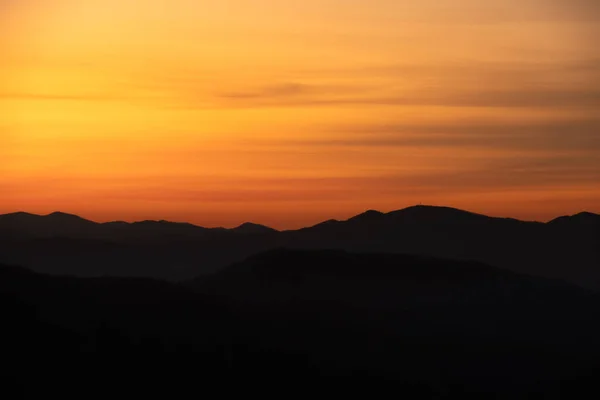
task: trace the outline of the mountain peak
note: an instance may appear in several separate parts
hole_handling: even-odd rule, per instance
[[[54,217],[67,218],[71,218],[84,219],[76,215],[62,212],[58,211],[55,211],[45,216],[48,217]]]
[[[0,217],[12,218],[19,217],[39,217],[39,215],[22,211],[18,211],[18,212],[11,213],[0,215]]]
[[[600,223],[600,215],[590,212],[584,211],[573,215],[568,215],[559,217],[549,222],[551,224],[573,223],[580,224],[596,224]]]
[[[579,213],[574,215],[573,217],[578,218],[600,218],[600,215],[598,214],[593,213],[585,211]]]
[[[414,205],[396,211],[418,211],[429,212],[427,211],[436,212],[457,212],[469,214],[474,214],[474,213],[453,207],[422,204]]]
[[[384,216],[385,214],[379,211],[375,210],[368,210],[351,218],[347,221],[362,221],[373,220],[377,220]]]
[[[417,205],[388,213],[386,215],[397,220],[400,219],[410,223],[432,223],[451,224],[478,223],[491,220],[500,219],[455,208],[442,206],[420,205]]]
[[[384,213],[377,210],[370,209],[358,215],[367,216],[380,216],[384,215]]]
[[[464,215],[485,217],[484,215],[471,212],[451,207],[443,206],[425,205],[419,204],[402,209],[390,212],[388,215],[403,214],[433,215],[437,216],[442,215]]]
[[[249,234],[254,234],[265,233],[276,232],[276,230],[267,226],[253,223],[249,222],[246,222],[231,230],[238,233]]]
[[[69,223],[82,225],[86,224],[90,225],[92,224],[96,224],[95,222],[91,221],[74,214],[72,214],[56,211],[49,214],[41,217],[47,220],[51,223]]]

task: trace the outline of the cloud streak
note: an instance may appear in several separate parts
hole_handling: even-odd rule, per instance
[[[450,93],[431,91],[423,91],[412,94],[392,93],[383,93],[377,96],[362,96],[357,93],[353,95],[345,95],[328,92],[320,92],[317,86],[310,91],[311,95],[303,95],[309,91],[300,93],[272,95],[260,90],[251,95],[237,96],[226,95],[219,98],[226,101],[219,103],[224,107],[240,108],[281,107],[307,107],[353,105],[376,106],[482,107],[509,108],[600,107],[600,88],[580,89],[561,89],[548,87],[530,88],[520,88],[516,87],[502,90],[488,89],[483,88],[479,91],[457,89]]]
[[[216,104],[225,107],[316,107],[354,105],[375,106],[379,105],[396,106],[488,107],[507,108],[600,107],[600,59],[593,58],[564,64],[533,63],[479,63],[449,64],[441,66],[431,65],[395,65],[361,68],[345,71],[319,72],[333,80],[337,73],[340,85],[325,85],[299,81],[278,83],[256,88],[215,95]],[[366,78],[379,79],[378,83],[355,83]]]
[[[539,152],[552,151],[594,153],[600,158],[600,120],[585,121],[549,122],[532,124],[496,123],[489,123],[449,125],[375,125],[368,127],[360,127],[332,128],[324,139],[296,140],[286,140],[266,142],[265,145],[271,145],[287,147],[308,147],[371,148],[375,147],[398,148],[418,147],[453,148],[465,149],[466,148],[520,150]]]

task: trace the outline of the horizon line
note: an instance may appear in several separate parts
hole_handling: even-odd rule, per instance
[[[48,217],[59,214],[74,217],[100,225],[114,223],[119,223],[134,224],[147,222],[162,223],[169,223],[185,225],[190,225],[198,228],[211,229],[228,229],[226,230],[236,229],[248,224],[261,226],[269,228],[279,232],[299,230],[316,226],[326,222],[334,221],[341,222],[347,221],[364,214],[371,212],[376,212],[385,215],[395,212],[419,207],[426,208],[449,209],[496,219],[509,219],[523,222],[538,223],[548,223],[562,217],[571,217],[582,214],[600,215],[596,213],[585,210],[570,214],[565,214],[556,216],[545,221],[520,219],[518,218],[502,216],[494,216],[471,211],[454,207],[423,204],[416,204],[414,205],[385,212],[374,209],[367,209],[351,216],[345,219],[326,219],[319,222],[298,228],[286,229],[282,229],[274,228],[269,225],[256,222],[248,221],[243,222],[231,227],[219,226],[205,226],[185,221],[180,221],[160,219],[121,220],[117,219],[113,220],[99,221],[84,217],[78,214],[60,211],[55,211],[45,214],[39,214],[21,210],[19,211],[4,213],[0,214],[0,217],[12,215],[24,214],[37,217]]]

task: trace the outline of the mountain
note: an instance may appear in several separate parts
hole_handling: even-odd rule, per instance
[[[348,222],[357,222],[355,223],[365,222],[378,221],[382,219],[385,215],[385,214],[379,211],[375,210],[369,210],[365,212],[355,216],[349,219]]]
[[[307,228],[280,232],[261,225],[247,223],[233,229],[205,228],[189,224],[163,221],[147,221],[135,223],[116,222],[100,224],[63,214],[44,216],[20,213],[0,216],[0,262],[24,265],[41,272],[96,276],[106,275],[154,277],[175,280],[188,279],[203,273],[209,273],[263,251],[282,247],[294,249],[334,249],[357,252],[401,253],[461,260],[472,260],[522,273],[545,277],[565,279],[587,286],[600,287],[600,232],[597,214],[585,213],[559,218],[547,223],[522,221],[509,218],[496,218],[448,207],[416,206],[386,213],[370,210],[344,221],[330,220]]]
[[[179,223],[162,220],[158,221],[149,220],[130,223],[119,221],[104,223],[96,223],[71,214],[57,212],[47,215],[39,215],[20,212],[11,214],[0,215],[0,237],[15,237],[35,239],[47,238],[94,239],[116,242],[131,242],[135,243],[149,241],[180,240],[193,240],[230,233],[263,233],[274,230],[265,226],[253,224],[245,224],[235,229],[213,228],[206,228],[187,223]]]
[[[563,228],[554,223],[530,222],[507,218],[497,218],[446,207],[416,206],[384,214],[373,212],[368,212],[345,221],[333,221],[287,234],[291,238],[285,243],[300,248],[332,248],[357,251],[406,253],[465,260],[475,260],[521,272],[544,276],[568,279],[583,284],[600,286],[600,237],[599,233],[583,227],[579,224],[568,224]]]
[[[251,223],[247,222],[237,227],[232,229],[233,232],[241,234],[266,234],[278,232],[278,231],[272,228],[263,225]]]
[[[58,212],[43,216],[22,212],[12,214],[0,215],[0,233],[3,235],[10,235],[27,237],[30,236],[40,237],[45,236],[53,236],[76,237],[85,236],[91,233],[98,224],[75,215]]]
[[[3,320],[0,344],[4,362],[12,367],[5,373],[5,382],[32,397],[60,389],[81,394],[81,390],[115,392],[131,387],[137,394],[156,393],[162,389],[175,398],[173,390],[188,390],[235,383],[250,387],[257,385],[264,391],[295,387],[314,391],[334,379],[352,379],[352,385],[336,385],[336,393],[356,390],[357,384],[365,384],[371,394],[390,384],[395,393],[414,398],[463,398],[484,392],[500,399],[531,397],[550,398],[576,397],[597,388],[600,326],[598,295],[560,281],[537,278],[473,262],[454,261],[395,254],[357,254],[334,250],[313,251],[278,249],[256,255],[213,274],[179,284],[136,278],[81,278],[41,275],[21,268],[0,266],[0,314]]]
[[[600,215],[588,212],[583,212],[570,216],[562,216],[555,219],[549,222],[549,224],[557,226],[589,226],[600,227]]]

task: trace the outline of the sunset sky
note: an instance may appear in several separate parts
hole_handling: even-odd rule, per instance
[[[388,211],[419,203],[452,206],[492,215],[541,220],[585,210],[600,213],[600,0],[300,0],[0,0],[0,213],[23,211],[45,213],[60,210],[98,221],[156,219],[187,221],[206,226],[233,226],[249,220],[281,228],[296,228],[331,218],[345,218],[371,208]]]

